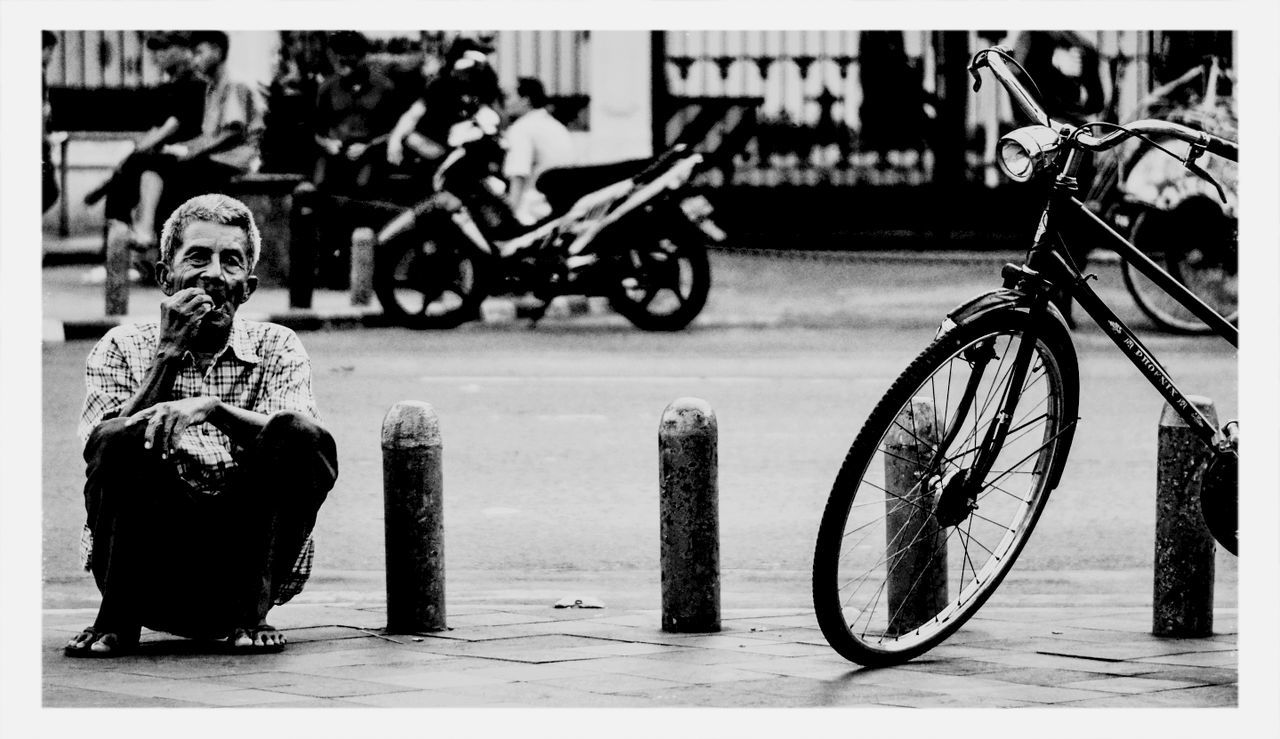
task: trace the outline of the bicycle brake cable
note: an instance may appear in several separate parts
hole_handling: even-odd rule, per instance
[[[1228,202],[1224,188],[1205,170],[1195,160],[1204,151],[1192,143],[1186,160],[1146,135],[1135,131],[1121,124],[1102,121],[1094,121],[1083,124],[1070,136],[1073,141],[1087,129],[1095,127],[1106,127],[1121,130],[1168,155],[1182,164],[1186,169],[1215,187],[1220,200],[1224,203]]]

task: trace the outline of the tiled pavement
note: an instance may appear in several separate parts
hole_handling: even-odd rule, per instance
[[[845,706],[940,707],[1234,707],[1237,703],[1237,647],[1235,609],[1217,609],[1213,638],[1165,639],[1150,635],[1150,607],[988,607],[949,641],[926,656],[901,667],[868,671],[843,660],[826,645],[808,608],[725,610],[720,633],[678,635],[661,632],[658,611],[479,605],[450,608],[446,633],[415,635],[384,635],[385,604],[291,604],[272,612],[276,625],[287,630],[290,646],[280,655],[233,656],[218,644],[189,642],[145,631],[139,654],[114,660],[76,660],[62,657],[60,646],[93,617],[89,609],[52,610],[44,612],[44,707],[321,707],[325,706],[784,707]]]

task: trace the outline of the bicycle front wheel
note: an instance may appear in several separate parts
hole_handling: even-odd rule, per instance
[[[940,336],[906,369],[875,408],[851,448],[836,479],[820,524],[813,569],[813,598],[818,622],[831,647],[848,659],[867,666],[897,665],[924,653],[954,633],[990,597],[1023,548],[1065,463],[1078,413],[1078,367],[1069,335],[1055,320],[1040,323],[1007,435],[998,450],[988,433],[1015,381],[1014,360],[1032,322],[1024,310],[1003,309],[966,321]],[[994,463],[982,480],[970,479],[981,454],[995,454]]]

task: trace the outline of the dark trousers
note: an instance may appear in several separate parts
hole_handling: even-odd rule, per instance
[[[288,411],[273,415],[252,446],[237,458],[238,467],[224,492],[214,496],[193,492],[178,478],[170,462],[143,448],[144,423],[128,424],[128,419],[111,419],[97,426],[86,445],[87,479],[84,491],[89,524],[94,536],[92,571],[103,598],[95,626],[110,631],[140,626],[191,637],[221,637],[237,627],[253,626],[268,614],[281,582],[288,576],[322,505],[337,478],[336,448],[332,436],[308,418]]]
[[[160,176],[165,185],[155,219],[158,231],[170,212],[184,201],[195,195],[223,191],[232,177],[239,172],[236,168],[200,157],[183,161],[158,151],[133,152],[121,164],[111,180],[106,193],[105,212],[106,219],[132,223],[132,213],[139,201],[139,191],[142,174],[150,170]]]

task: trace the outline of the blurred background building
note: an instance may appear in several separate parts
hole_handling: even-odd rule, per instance
[[[984,233],[977,214],[1000,181],[990,160],[994,135],[1015,125],[1007,97],[996,84],[975,93],[965,68],[973,51],[997,43],[1014,46],[1028,39],[1002,31],[937,32],[789,31],[467,31],[489,44],[502,87],[511,91],[518,77],[534,76],[545,83],[555,115],[570,127],[581,163],[646,156],[685,136],[722,157],[700,183],[731,211],[726,223],[747,242],[767,241],[784,232],[802,248],[858,248],[905,231],[953,238]],[[101,234],[102,206],[84,207],[82,195],[98,185],[130,148],[132,138],[146,127],[148,101],[161,76],[144,49],[144,31],[57,31],[58,44],[46,74],[52,131],[66,133],[54,153],[63,198],[45,217],[45,232],[62,237]],[[322,32],[232,31],[228,67],[234,77],[258,84],[266,100],[268,121],[260,171],[305,173],[311,156],[307,115],[318,81],[327,73]],[[1076,34],[1091,49],[1078,76],[1097,79],[1095,117],[1123,118],[1149,91],[1215,53],[1230,63],[1234,41],[1231,32],[1098,31]],[[423,58],[441,53],[458,31],[365,31],[374,44],[375,59],[410,102],[420,89]],[[952,204],[935,214],[921,214],[921,193]]]

